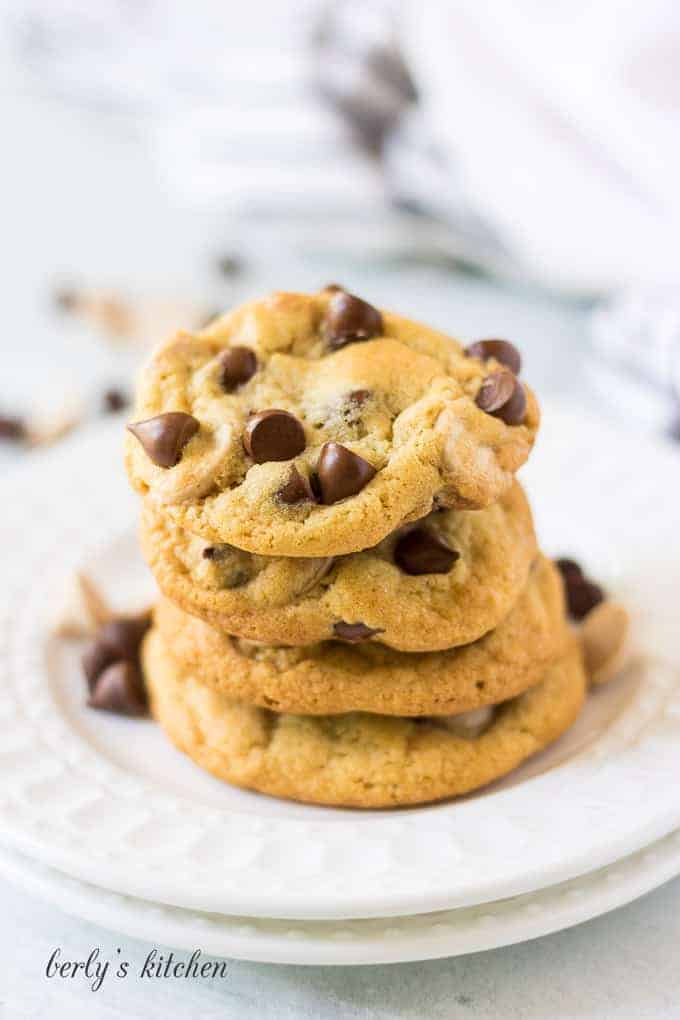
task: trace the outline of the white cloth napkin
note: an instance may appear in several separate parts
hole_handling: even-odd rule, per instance
[[[332,11],[321,40],[327,60],[319,62],[319,76],[327,94],[381,154],[390,195],[400,205],[426,213],[449,226],[451,250],[498,272],[562,291],[606,296],[591,320],[594,355],[589,361],[594,386],[649,424],[666,426],[678,415],[680,386],[680,186],[680,4],[675,0],[649,0],[645,4],[605,0],[431,0],[346,0]]]
[[[292,210],[309,219],[328,210],[346,225],[375,216],[388,235],[386,198],[448,228],[450,249],[498,270],[558,288],[591,292],[678,279],[677,239],[680,229],[680,6],[677,0],[411,0],[252,0],[248,5],[225,5],[217,0],[149,0],[131,7],[116,0],[51,2],[47,0],[9,0],[2,17],[22,62],[51,90],[102,108],[132,111],[143,118],[145,136],[154,144],[164,178],[191,200],[220,204],[231,210]],[[312,78],[345,118],[329,115],[312,88]],[[372,162],[352,146],[348,125],[371,152]]]
[[[436,202],[470,209],[497,234],[503,247],[526,275],[552,287],[591,291],[679,279],[678,240],[680,233],[680,6],[676,0],[649,0],[643,4],[616,0],[468,0],[405,0],[399,7],[399,41],[418,93],[419,130],[428,136],[451,173],[447,194],[437,193]],[[412,174],[407,179],[415,196],[426,191]],[[399,137],[394,139],[392,165],[399,166]]]

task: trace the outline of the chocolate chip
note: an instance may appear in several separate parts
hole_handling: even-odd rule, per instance
[[[126,427],[139,441],[152,462],[163,468],[171,468],[179,462],[183,449],[194,435],[198,432],[200,425],[197,419],[191,415],[183,412],[168,412],[140,422],[130,424]]]
[[[425,528],[416,528],[403,536],[395,546],[394,555],[395,561],[402,570],[409,575],[440,574],[448,573],[460,555],[456,550],[452,549],[437,535]]]
[[[556,560],[555,563],[563,578],[569,614],[572,618],[579,620],[586,616],[592,608],[602,602],[605,596],[601,587],[589,579],[584,573],[579,563],[572,559],[564,557]]]
[[[329,505],[356,494],[375,476],[376,470],[368,461],[336,442],[328,442],[322,447],[317,465],[317,475],[322,503]]]
[[[323,502],[322,496],[322,492],[319,478],[316,472],[312,472],[309,478],[310,483],[315,500],[318,503]]]
[[[347,397],[348,401],[362,407],[371,396],[371,391],[367,389],[358,389],[350,392]]]
[[[255,354],[250,348],[243,346],[234,346],[223,351],[219,358],[220,366],[220,383],[227,392],[231,392],[249,380],[255,373],[257,369],[257,360]]]
[[[567,580],[565,585],[568,610],[571,617],[577,620],[581,620],[596,606],[604,600],[604,592],[600,586],[584,578],[572,578]]]
[[[338,621],[333,626],[334,636],[344,641],[351,643],[359,643],[369,640],[378,633],[382,633],[382,629],[376,628],[371,628],[361,622],[353,623],[348,623],[344,621]]]
[[[27,429],[23,420],[17,417],[0,415],[0,439],[16,441],[20,441],[26,438],[27,433]]]
[[[333,293],[346,290],[345,288],[334,282],[332,282],[327,284],[322,288],[322,292],[326,292]]]
[[[211,561],[223,561],[229,557],[234,551],[236,548],[226,543],[217,545],[204,547],[202,551],[202,558]]]
[[[297,468],[293,465],[288,479],[276,494],[278,499],[285,504],[291,505],[307,501],[312,502],[316,502],[316,498],[310,482],[308,478],[299,472]]]
[[[151,623],[150,613],[132,617],[120,617],[109,621],[100,628],[95,639],[86,649],[81,660],[90,693],[89,705],[95,708],[107,710],[127,715],[140,715],[146,712],[146,699],[140,667],[139,654],[142,640]]]
[[[583,570],[576,560],[564,557],[556,560],[555,564],[565,580],[568,581],[573,579],[580,580],[584,578]]]
[[[115,653],[117,658],[133,662],[137,661],[142,640],[150,626],[151,622],[150,614],[146,613],[138,616],[121,617],[111,620],[102,626],[97,635],[98,642],[108,647]]]
[[[97,679],[88,702],[89,706],[96,709],[133,717],[142,716],[147,713],[147,701],[141,672],[133,663],[120,661],[108,666]]]
[[[476,397],[476,404],[482,410],[502,420],[509,425],[520,424],[524,417],[526,410],[526,395],[523,387],[512,372],[507,369],[503,369],[490,375],[484,379]]]
[[[501,418],[507,425],[512,426],[521,424],[525,419],[527,405],[526,392],[522,384],[515,378],[515,389],[510,399],[504,406],[494,413],[496,417]]]
[[[295,416],[284,410],[269,409],[252,415],[248,420],[243,433],[243,444],[247,452],[256,463],[288,460],[298,455],[305,449],[306,443],[303,425]]]
[[[361,299],[343,291],[338,291],[330,300],[326,314],[323,330],[328,345],[332,350],[336,350],[350,343],[364,341],[381,334],[383,329],[382,316],[380,311]]]
[[[468,356],[483,360],[493,358],[511,370],[515,375],[519,375],[521,370],[521,355],[514,345],[504,339],[485,339],[474,342],[467,347],[465,352]]]
[[[510,371],[501,370],[486,377],[483,381],[476,397],[476,404],[482,410],[491,414],[503,407],[511,398],[515,389],[515,377]]]
[[[127,407],[129,403],[128,395],[122,390],[117,388],[110,388],[105,391],[102,397],[102,406],[104,411],[108,413],[115,413],[119,412]]]
[[[84,652],[81,661],[82,666],[90,693],[93,692],[97,679],[103,671],[114,663],[120,661],[120,657],[114,649],[96,639],[89,643]]]

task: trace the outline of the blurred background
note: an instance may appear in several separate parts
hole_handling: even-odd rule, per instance
[[[250,0],[249,4],[199,0],[0,0],[1,233],[4,272],[0,428],[0,457],[55,442],[82,424],[125,409],[132,371],[150,345],[178,326],[195,327],[234,303],[270,289],[315,289],[331,281],[466,340],[499,335],[515,342],[525,354],[526,376],[543,396],[559,396],[643,430],[680,436],[680,7],[676,0],[495,0]]]

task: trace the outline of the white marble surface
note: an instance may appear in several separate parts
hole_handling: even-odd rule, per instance
[[[40,392],[88,386],[97,390],[128,375],[131,360],[114,354],[87,338],[69,336],[50,309],[49,294],[55,278],[74,276],[94,283],[204,294],[211,303],[226,303],[243,293],[273,286],[305,288],[336,278],[379,303],[400,306],[465,336],[508,334],[526,353],[527,375],[545,392],[565,392],[591,404],[581,368],[585,350],[583,309],[546,298],[510,292],[479,281],[421,269],[375,269],[331,257],[290,260],[272,244],[265,258],[254,252],[254,272],[232,287],[211,273],[212,256],[233,244],[233,229],[221,216],[178,206],[160,188],[143,136],[133,135],[125,124],[50,102],[0,69],[0,115],[3,125],[0,252],[3,268],[3,363],[0,410],[27,408]],[[227,978],[216,982],[110,982],[93,994],[82,981],[56,982],[43,976],[48,956],[58,944],[69,957],[82,958],[96,945],[113,954],[121,944],[130,959],[141,962],[150,947],[71,919],[0,881],[0,1018],[135,1018],[173,1020],[180,1017],[375,1018],[587,1018],[678,1017],[680,1009],[680,973],[676,964],[680,930],[680,880],[670,884],[637,903],[578,928],[528,944],[460,959],[420,964],[348,969],[279,967],[231,962]],[[2,450],[3,469],[18,455]]]

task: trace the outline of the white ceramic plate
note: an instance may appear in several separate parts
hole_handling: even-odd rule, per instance
[[[109,891],[77,880],[8,849],[0,849],[0,873],[27,891],[71,914],[128,936],[190,952],[196,949],[216,956],[272,963],[318,965],[380,964],[432,959],[482,951],[533,939],[581,923],[629,902],[680,874],[680,832],[676,831],[644,850],[589,874],[536,892],[479,906],[408,917],[346,921],[283,921],[211,914],[158,904]]]
[[[174,905],[241,915],[327,919],[408,915],[497,900],[564,881],[632,853],[680,825],[680,672],[678,668],[676,591],[680,576],[677,499],[678,459],[676,452],[571,413],[548,409],[540,443],[527,474],[546,550],[577,554],[629,604],[636,624],[637,663],[619,683],[593,696],[581,720],[565,738],[504,782],[462,801],[392,812],[333,810],[286,803],[219,784],[173,750],[153,723],[110,718],[85,709],[77,651],[48,638],[47,625],[70,567],[85,564],[124,607],[140,601],[146,581],[136,554],[132,528],[135,510],[120,468],[120,436],[110,429],[86,435],[51,457],[39,457],[2,487],[0,502],[5,603],[0,638],[0,833],[5,842],[69,874],[110,889]]]

